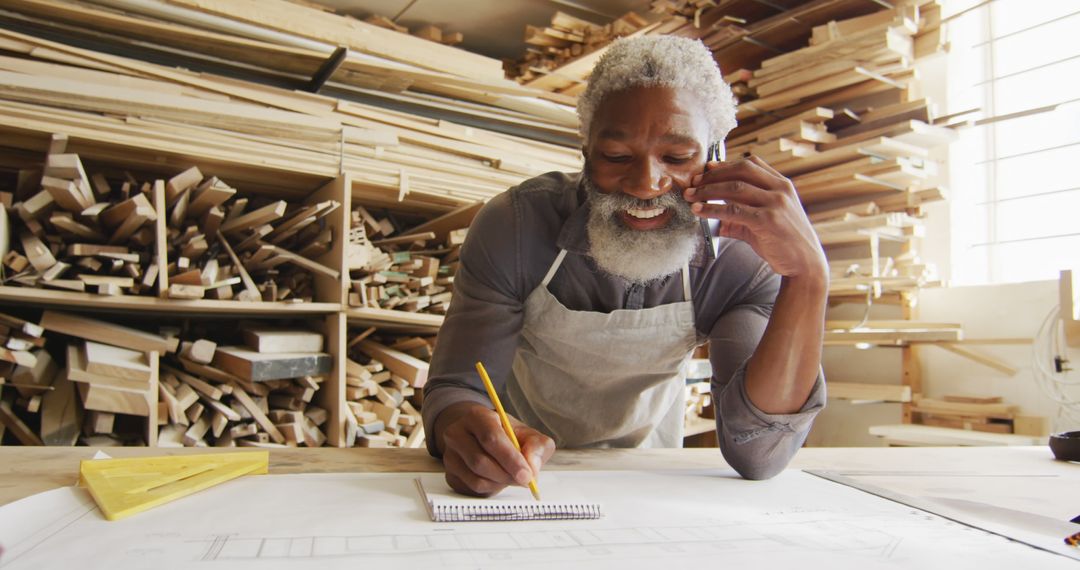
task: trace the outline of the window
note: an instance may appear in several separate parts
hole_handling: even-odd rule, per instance
[[[995,117],[1052,107],[1047,111],[960,129],[960,139],[949,149],[949,175],[952,246],[951,282],[966,285],[1056,279],[1060,270],[1080,266],[1080,3],[1073,0],[952,0],[943,3],[951,49],[947,61],[947,115],[978,107],[981,113],[956,117],[955,121]]]

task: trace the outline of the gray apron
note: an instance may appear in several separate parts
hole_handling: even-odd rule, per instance
[[[552,436],[559,448],[602,447],[682,447],[685,396],[685,364],[698,342],[691,299],[688,265],[682,271],[684,301],[640,310],[618,310],[608,313],[569,310],[558,301],[547,288],[568,252],[562,249],[541,283],[525,301],[525,320],[506,389],[513,414],[526,423]]]

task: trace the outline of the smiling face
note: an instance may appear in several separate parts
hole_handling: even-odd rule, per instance
[[[588,228],[592,255],[603,270],[636,282],[646,282],[674,272],[692,255],[698,239],[699,221],[681,195],[692,178],[704,170],[708,145],[709,124],[693,93],[665,87],[636,87],[612,93],[605,97],[596,111],[584,151],[586,162],[585,183],[591,210]]]

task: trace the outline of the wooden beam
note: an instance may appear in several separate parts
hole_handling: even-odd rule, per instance
[[[157,351],[161,353],[175,352],[179,342],[178,338],[167,339],[157,335],[103,321],[56,311],[46,310],[41,317],[40,326],[48,330],[85,339],[89,339],[117,346],[128,347],[145,352]]]

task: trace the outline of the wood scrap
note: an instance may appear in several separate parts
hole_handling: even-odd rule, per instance
[[[398,348],[391,357],[377,355],[359,348],[351,350],[346,361],[345,416],[345,445],[371,447],[421,447],[426,443],[420,411],[423,393],[414,386],[414,382],[399,374],[403,370],[396,359],[403,357],[426,366],[424,359],[430,358],[433,339],[429,337],[407,337],[378,335],[378,346]]]

